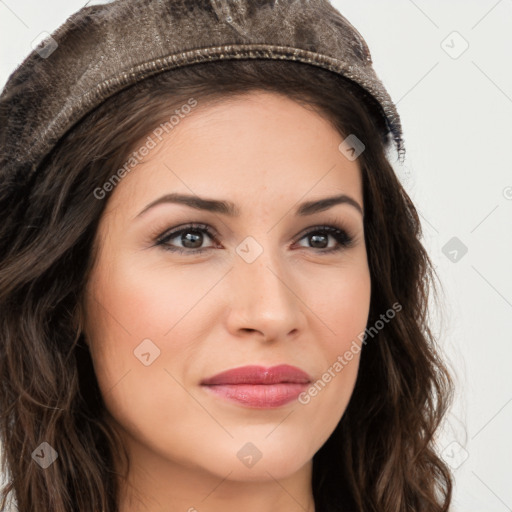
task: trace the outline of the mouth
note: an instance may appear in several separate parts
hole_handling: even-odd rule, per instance
[[[308,387],[312,380],[308,374],[295,366],[287,365],[280,365],[268,368],[252,365],[228,370],[201,381],[201,386],[217,396],[244,406],[254,408],[273,408],[282,406],[294,400]]]

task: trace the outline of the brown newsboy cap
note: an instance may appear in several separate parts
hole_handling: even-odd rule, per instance
[[[90,111],[115,93],[154,74],[191,64],[227,59],[281,59],[301,62],[327,69],[353,81],[375,100],[401,159],[404,152],[400,119],[392,100],[374,71],[368,46],[357,30],[326,0],[117,0],[112,2],[84,7],[73,15],[29,54],[10,76],[0,96],[0,179],[19,184],[28,180],[63,135]]]

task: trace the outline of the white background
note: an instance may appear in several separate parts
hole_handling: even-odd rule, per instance
[[[512,371],[512,273],[510,269],[512,248],[512,0],[446,1],[407,0],[381,1],[332,0],[333,5],[361,32],[370,47],[376,71],[396,104],[402,119],[407,156],[403,167],[394,162],[395,168],[421,215],[425,242],[444,287],[441,307],[435,316],[435,332],[456,374],[457,396],[439,441],[439,449],[454,469],[456,484],[452,512],[503,512],[512,510]],[[4,0],[0,0],[0,87],[4,85],[9,75],[31,50],[31,43],[42,31],[51,32],[85,4],[76,0]],[[454,237],[467,247],[467,254],[454,253],[448,242]]]

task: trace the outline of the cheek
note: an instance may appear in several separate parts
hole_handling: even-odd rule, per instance
[[[99,303],[101,307],[95,307],[92,311],[103,319],[101,337],[109,337],[109,342],[121,348],[134,348],[146,338],[156,341],[166,339],[171,331],[177,332],[186,328],[187,322],[182,322],[206,292],[215,282],[215,276],[202,274],[192,271],[184,272],[181,268],[162,264],[162,259],[155,261],[144,255],[134,257],[115,257],[115,265],[105,270],[99,268],[95,276],[91,278],[90,290],[94,290],[95,301],[90,301],[93,307]],[[186,340],[186,336],[180,336],[180,340]]]
[[[324,320],[334,337],[341,341],[349,337],[356,335],[365,328],[368,317],[371,291],[369,275],[363,272],[348,272],[337,279],[334,275],[329,284],[330,291],[325,293],[325,299],[318,298],[318,311],[320,311]]]
[[[183,424],[176,421],[176,410],[184,417],[201,417],[205,413],[180,385],[194,353],[190,350],[194,336],[190,323],[180,321],[197,301],[197,286],[186,286],[187,278],[178,272],[171,273],[168,269],[164,280],[161,272],[140,267],[135,271],[134,266],[123,262],[121,258],[107,271],[98,266],[91,278],[87,298],[87,313],[86,334],[89,341],[95,372],[107,409],[116,422],[133,436],[150,446],[160,438],[153,433],[156,427],[164,438],[172,433],[172,438],[179,441],[168,446],[174,454],[181,454],[179,440],[188,437],[192,439],[200,438],[200,424]],[[176,294],[175,290],[184,286],[185,294]],[[173,335],[163,336],[171,329]],[[183,448],[183,458],[187,451]]]
[[[322,353],[322,364],[313,384],[299,399],[303,407],[311,409],[308,415],[311,419],[311,428],[327,438],[341,418],[350,400],[357,377],[361,352],[364,348],[362,341],[368,320],[371,294],[371,280],[368,267],[365,260],[357,260],[360,262],[337,272],[333,272],[324,293],[320,293],[319,287],[311,288],[318,291],[308,296],[312,311],[318,311],[325,335],[318,337]]]
[[[197,350],[198,333],[209,321],[199,322],[197,316],[201,310],[202,319],[209,318],[224,305],[229,306],[228,302],[209,304],[203,300],[226,270],[199,265],[191,267],[168,266],[163,258],[153,259],[142,253],[134,257],[115,257],[115,265],[98,266],[90,280],[88,310],[93,321],[90,336],[95,342],[99,374],[100,364],[109,365],[102,372],[108,375],[107,386],[112,385],[133,366],[140,369],[141,363],[135,356],[150,353],[146,358],[152,360],[156,354],[155,364],[168,363],[166,368],[187,368],[187,362]],[[294,272],[292,287],[297,290],[311,316],[311,334],[319,346],[314,349],[327,367],[349,348],[353,340],[365,329],[369,311],[370,293],[370,278],[364,250],[355,252],[338,267],[329,263],[315,266],[308,263]]]
[[[364,249],[356,251],[337,268],[316,269],[305,284],[303,289],[309,291],[303,293],[307,298],[307,305],[317,316],[320,322],[325,328],[326,335],[317,337],[322,342],[324,354],[328,355],[331,362],[341,353],[348,349],[355,338],[365,330],[368,319],[371,294],[371,279]]]
[[[131,435],[156,451],[163,450],[171,457],[184,462],[191,459],[196,446],[204,446],[204,437],[218,431],[216,425],[211,426],[205,412],[180,384],[187,381],[188,369],[193,368],[200,350],[201,332],[215,326],[215,317],[231,306],[229,293],[223,293],[222,286],[231,287],[234,283],[228,280],[214,289],[227,269],[199,265],[180,268],[141,255],[141,259],[108,256],[106,261],[116,261],[112,266],[98,267],[90,281],[90,289],[95,291],[88,296],[88,311],[91,321],[89,334],[94,346],[93,359],[98,380],[108,411]],[[355,354],[352,360],[338,372],[334,366],[338,357],[343,355],[366,326],[370,297],[370,278],[364,254],[356,254],[353,259],[347,258],[338,266],[307,263],[291,272],[288,285],[299,294],[295,308],[304,309],[309,320],[299,346],[294,349],[303,354],[303,361],[314,361],[317,369],[318,389],[309,396],[309,403],[296,405],[293,427],[276,429],[267,442],[269,451],[278,446],[286,447],[301,443],[297,458],[312,455],[330,435],[341,417],[349,401],[357,375],[359,355]],[[159,356],[147,367],[133,353],[145,338],[154,341],[160,352]],[[239,433],[241,439],[248,435],[248,425],[236,418],[231,423],[225,421],[231,431]],[[218,452],[226,449],[220,441],[224,432],[219,432]],[[262,433],[255,427],[255,438]],[[149,344],[146,352],[155,349]],[[176,410],[181,420],[176,422]],[[213,295],[204,298],[213,289]]]
[[[98,265],[90,277],[87,296],[86,308],[88,320],[86,329],[98,381],[101,389],[108,394],[115,385],[119,403],[151,403],[159,410],[163,404],[176,403],[176,397],[168,394],[180,388],[171,374],[181,383],[197,352],[196,341],[201,324],[194,320],[194,310],[202,298],[218,279],[216,275],[190,271],[185,272],[177,267],[164,266],[161,259],[155,261],[145,255],[124,257],[118,254],[105,255],[103,261],[112,261],[116,264]],[[144,394],[151,391],[149,398]]]

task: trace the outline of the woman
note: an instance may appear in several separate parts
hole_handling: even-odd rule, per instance
[[[453,478],[436,451],[434,436],[451,400],[451,381],[428,325],[427,301],[434,270],[422,245],[418,213],[395,175],[386,153],[394,143],[403,157],[399,117],[372,68],[368,47],[354,28],[327,2],[141,2],[135,0],[81,9],[14,72],[0,97],[2,182],[0,189],[2,212],[0,267],[2,443],[8,484],[4,490],[4,506],[10,492],[20,510],[187,511],[448,511]]]

